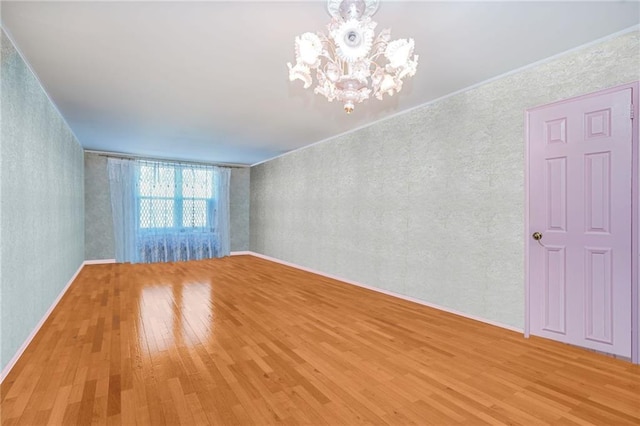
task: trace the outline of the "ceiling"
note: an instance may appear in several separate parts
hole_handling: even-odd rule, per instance
[[[294,60],[293,38],[307,31],[323,31],[329,20],[324,1],[142,2],[43,1],[2,2],[2,26],[17,46],[85,149],[169,158],[239,164],[252,164],[354,129],[637,24],[640,16],[640,3],[633,1],[599,2],[484,2],[382,1],[375,18],[379,29],[391,27],[393,39],[413,37],[420,58],[417,75],[406,80],[401,94],[380,101],[374,99],[356,106],[354,113],[346,116],[340,103],[329,103],[299,81],[289,83],[286,63]]]

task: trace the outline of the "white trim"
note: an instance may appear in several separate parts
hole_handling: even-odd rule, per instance
[[[230,251],[230,256],[248,255],[253,255],[254,253],[250,251],[232,251],[231,253]]]
[[[83,262],[62,290],[30,334],[16,352],[13,357],[5,367],[0,374],[0,384],[2,383],[32,341],[53,311],[79,274],[87,262]]]
[[[83,262],[83,266],[86,265],[108,264],[110,264],[116,263],[116,259],[96,259],[94,260],[86,260]]]
[[[524,150],[524,187],[525,191],[524,222],[524,270],[525,274],[524,287],[524,299],[525,303],[524,312],[525,316],[524,321],[524,334],[525,338],[530,338],[530,332],[530,271],[529,261],[530,251],[530,239],[529,241],[530,225],[529,200],[530,194],[529,190],[530,180],[530,172],[529,161],[530,157],[529,148],[529,110],[524,110],[524,139],[525,143]]]
[[[408,296],[392,292],[367,285],[340,277],[325,273],[282,260],[258,253],[249,251],[247,254],[263,259],[308,272],[325,277],[370,290],[390,296],[405,300],[456,315],[484,323],[523,334],[522,329],[465,313]]]
[[[361,130],[379,123],[407,113],[417,109],[431,105],[451,97],[468,91],[489,83],[546,63],[559,58],[563,56],[629,33],[640,30],[640,25],[635,25],[630,27],[603,37],[572,48],[554,55],[506,72],[450,93],[440,97],[390,115],[324,139],[255,163],[250,166],[253,167],[294,153],[332,140]]]

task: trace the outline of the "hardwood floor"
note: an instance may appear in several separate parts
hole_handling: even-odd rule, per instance
[[[520,334],[456,316],[253,257],[239,256],[215,260],[172,264],[86,266],[1,386],[1,417],[3,425],[176,424],[435,424],[607,425],[640,424],[640,366],[539,338],[524,339]]]

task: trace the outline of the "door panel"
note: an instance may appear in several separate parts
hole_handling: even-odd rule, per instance
[[[585,97],[535,109],[529,112],[529,214],[530,234],[537,231],[543,234],[542,241],[529,240],[529,300],[530,330],[532,334],[623,356],[631,356],[631,290],[632,152],[631,87],[617,91]]]
[[[609,235],[610,225],[610,218],[611,202],[610,195],[611,169],[610,164],[611,156],[609,152],[603,153],[586,154],[585,159],[585,174],[586,186],[585,203],[586,225],[585,232],[605,233]]]
[[[546,201],[547,209],[547,222],[546,231],[558,231],[562,232],[566,231],[567,209],[567,157],[561,157],[559,158],[545,159],[547,169],[546,178],[546,191],[547,197]]]
[[[610,249],[585,248],[586,260],[586,308],[585,312],[586,326],[586,338],[590,340],[609,344],[613,344],[613,305],[612,307],[613,295],[611,261],[612,253]]]
[[[545,315],[544,330],[556,333],[565,334],[566,328],[566,259],[564,247],[554,247],[546,246],[544,249],[546,253],[544,292],[544,307]]]

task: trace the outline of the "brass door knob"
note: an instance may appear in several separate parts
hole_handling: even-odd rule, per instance
[[[534,232],[532,235],[533,239],[537,241],[541,240],[543,235],[539,232]]]

